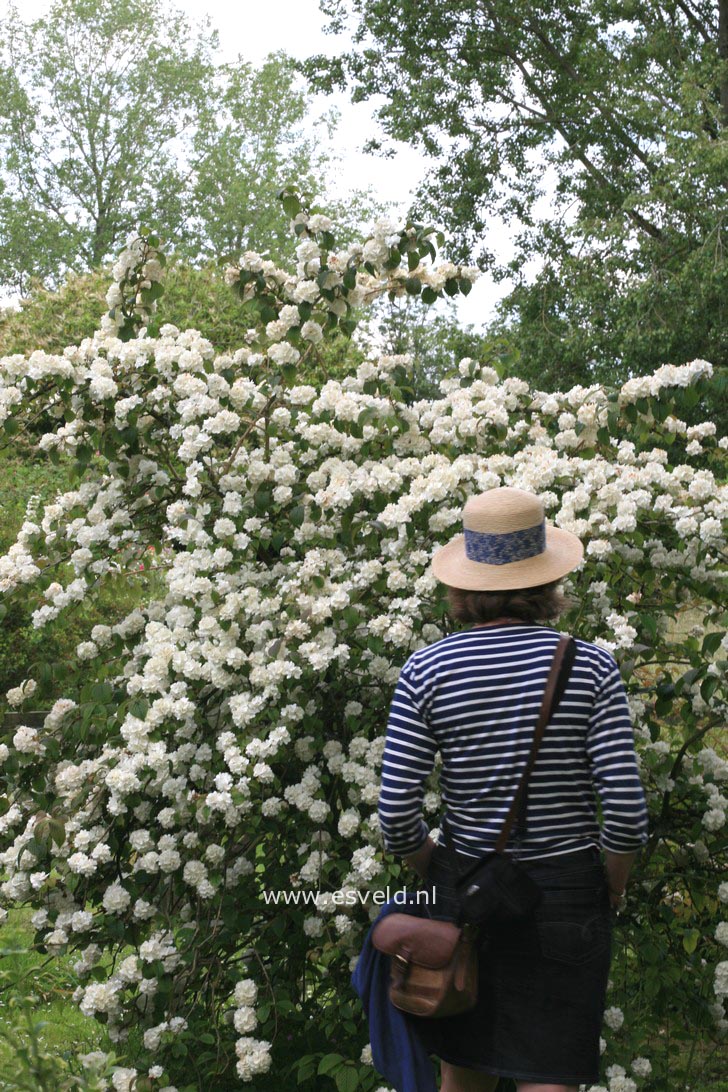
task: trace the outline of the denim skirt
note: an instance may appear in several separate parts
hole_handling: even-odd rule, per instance
[[[517,1080],[578,1085],[598,1082],[600,1065],[599,1043],[612,953],[613,910],[609,900],[606,872],[598,849],[594,847],[538,860],[518,862],[543,889],[543,901],[528,919],[482,926],[479,935],[479,977],[477,1006],[468,1012],[444,1018],[414,1018],[427,1026],[426,1033],[429,1052],[453,1064]],[[438,920],[458,920],[458,908],[453,885],[455,875],[452,852],[443,845],[434,847],[424,885],[429,894],[426,915]]]

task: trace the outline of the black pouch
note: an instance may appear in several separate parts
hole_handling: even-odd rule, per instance
[[[480,859],[460,873],[454,884],[459,900],[464,921],[479,925],[491,922],[521,920],[529,917],[542,902],[543,890],[522,866],[500,853],[494,851],[486,857]]]

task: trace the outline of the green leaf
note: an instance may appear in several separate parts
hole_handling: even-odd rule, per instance
[[[299,198],[292,194],[288,194],[282,198],[282,202],[284,210],[289,217],[294,218],[301,210],[301,204]]]
[[[701,684],[700,689],[701,696],[705,702],[709,702],[716,690],[719,684],[719,678],[713,675],[710,675],[705,678]]]
[[[62,820],[51,816],[48,823],[48,826],[51,839],[57,846],[61,846],[65,839],[65,826]]]
[[[348,1064],[336,1073],[335,1080],[338,1092],[357,1092],[359,1085],[359,1075],[357,1070],[352,1063],[346,1063]]]
[[[702,651],[709,654],[714,654],[721,645],[724,636],[725,636],[723,632],[714,632],[705,635],[702,644]]]
[[[330,1072],[344,1060],[341,1054],[330,1054],[324,1056],[319,1063],[317,1071],[317,1075],[324,1075]]]
[[[343,612],[343,616],[349,628],[354,629],[358,624],[360,620],[359,612],[353,606],[347,606]]]
[[[682,943],[685,950],[689,955],[695,952],[700,936],[700,931],[697,929],[691,929],[683,935]]]
[[[161,282],[157,281],[152,283],[150,287],[142,290],[141,292],[142,302],[147,306],[161,297],[164,293],[164,288]]]

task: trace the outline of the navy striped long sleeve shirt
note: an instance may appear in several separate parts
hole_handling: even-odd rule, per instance
[[[441,754],[440,791],[456,850],[476,858],[493,850],[528,759],[551,661],[561,633],[543,625],[509,623],[457,631],[413,653],[402,667],[392,700],[384,747],[378,817],[385,849],[406,856],[421,847],[430,830],[421,813],[426,780],[434,768],[437,751]],[[626,692],[616,660],[608,650],[576,637],[576,656],[559,707],[548,724],[529,781],[525,836],[518,850],[514,845],[515,822],[505,850],[523,860],[544,858],[592,846],[624,853],[636,850],[648,841],[648,813],[634,748],[634,734]],[[601,803],[602,823],[598,821],[597,804]]]

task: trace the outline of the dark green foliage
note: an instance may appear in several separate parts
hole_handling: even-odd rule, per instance
[[[600,0],[568,5],[520,0],[438,0],[425,4],[394,0],[322,0],[334,28],[354,24],[354,49],[344,57],[314,57],[303,66],[319,90],[348,86],[357,101],[380,95],[377,113],[387,138],[410,142],[433,157],[432,171],[417,195],[417,213],[437,217],[451,235],[453,260],[475,259],[497,277],[512,276],[515,287],[501,305],[501,325],[509,327],[520,357],[518,374],[546,389],[567,389],[571,383],[620,382],[658,367],[704,357],[717,366],[728,364],[728,184],[728,0],[649,0],[641,4]],[[495,215],[513,226],[514,257],[500,263],[482,240]],[[544,214],[536,206],[548,169],[554,207]]]
[[[438,397],[440,380],[446,372],[454,368],[466,357],[494,367],[502,378],[516,363],[510,333],[480,334],[471,325],[464,327],[459,324],[452,311],[433,315],[429,306],[420,299],[409,296],[394,301],[382,300],[372,307],[373,316],[367,324],[368,336],[381,352],[393,355],[411,354],[414,367],[414,383],[413,400]]]

